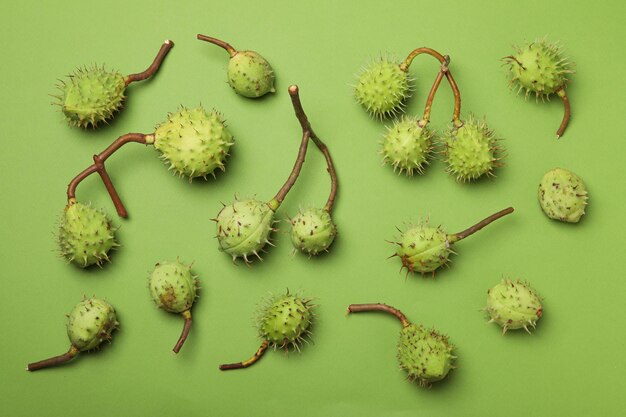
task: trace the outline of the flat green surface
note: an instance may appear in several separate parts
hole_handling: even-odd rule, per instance
[[[265,416],[275,414],[306,416],[490,416],[619,415],[625,408],[623,279],[625,121],[623,84],[626,59],[622,52],[624,3],[618,0],[590,4],[570,1],[478,2],[279,2],[228,2],[87,2],[82,1],[2,3],[0,7],[2,119],[0,251],[3,265],[0,310],[0,416],[88,416],[166,415]],[[406,179],[381,166],[378,141],[384,129],[354,102],[350,86],[355,72],[371,58],[385,52],[402,57],[415,47],[427,45],[452,56],[451,66],[463,94],[463,113],[484,114],[507,148],[506,165],[495,180],[463,185],[446,175],[442,162],[434,162],[423,176]],[[78,198],[104,208],[119,226],[122,247],[104,269],[80,270],[57,259],[53,231],[65,203],[65,185],[117,136],[127,132],[148,132],[180,104],[191,106],[201,103],[223,112],[237,141],[225,175],[191,184],[168,173],[153,149],[131,144],[111,158],[107,166],[130,213],[129,220],[118,219],[99,179],[93,176],[78,187]],[[291,82],[300,84],[303,103],[318,134],[326,140],[336,160],[341,186],[334,217],[341,232],[330,254],[316,259],[292,256],[285,221],[264,261],[248,269],[217,250],[211,218],[236,193],[271,199],[292,167],[301,133],[286,91]],[[177,42],[156,78],[130,86],[127,107],[111,125],[94,132],[69,128],[51,102],[56,80],[83,64],[104,63],[127,74],[145,69],[165,37]],[[563,111],[559,100],[536,104],[510,93],[498,58],[511,52],[511,45],[547,34],[551,40],[561,40],[578,69],[568,90],[574,110],[571,125],[560,142],[553,137]],[[313,344],[297,355],[271,351],[251,369],[221,373],[217,364],[248,358],[259,345],[251,320],[256,304],[268,291],[281,291],[288,287],[316,297],[320,306]],[[409,318],[444,331],[458,347],[458,367],[446,381],[427,391],[407,382],[396,364],[395,346],[401,326],[392,317],[374,314],[345,317],[346,305],[361,302],[387,302],[403,310]],[[451,268],[434,279],[400,275],[398,259],[387,260],[397,225],[426,215],[453,233],[510,204],[517,212],[457,245]],[[31,374],[24,371],[26,363],[66,351],[65,316],[84,294],[103,296],[117,307],[122,328],[102,351],[84,355],[67,366]],[[146,288],[147,275],[156,261],[178,257],[193,264],[203,284],[191,336],[177,357],[171,351],[182,326],[181,318],[156,310]],[[532,337],[520,331],[502,337],[496,325],[486,325],[481,311],[488,289],[504,275],[527,279],[545,298],[545,315]],[[236,47],[260,52],[275,66],[278,94],[258,101],[237,97],[225,83],[226,52],[194,39],[197,32],[224,38]],[[584,178],[591,198],[588,213],[579,225],[549,221],[540,211],[535,194],[542,173],[556,166],[568,168]],[[323,158],[312,147],[300,179],[277,215],[282,219],[302,205],[324,205],[329,185]],[[410,115],[420,113],[438,65],[431,59],[419,58],[411,68],[418,89],[408,108]],[[432,128],[443,128],[449,119],[453,100],[445,83],[434,104]]]

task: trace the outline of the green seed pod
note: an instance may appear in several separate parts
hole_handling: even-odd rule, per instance
[[[178,260],[172,262],[168,261],[164,261],[157,263],[149,278],[149,287],[152,298],[158,307],[172,313],[181,313],[185,311],[190,310],[197,296],[197,287],[198,283],[196,277],[191,274],[190,266],[185,265]]]
[[[485,175],[492,176],[495,168],[501,166],[502,150],[493,132],[488,127],[484,121],[478,120],[470,115],[461,127],[453,126],[446,132],[444,140],[446,162],[448,166],[447,171],[459,181],[465,182],[477,179]]]
[[[228,66],[228,81],[230,85],[236,93],[245,97],[252,98],[260,97],[268,93],[274,93],[275,89],[274,85],[275,81],[275,77],[274,72],[270,64],[259,53],[252,51],[239,51],[230,58]]]
[[[62,93],[59,103],[69,125],[85,128],[90,126],[94,128],[112,118],[115,113],[121,108],[125,98],[126,83],[124,78],[118,71],[108,71],[103,67],[94,66],[90,68],[80,68],[70,75],[68,82],[63,82],[59,87]]]
[[[500,283],[487,291],[487,304],[484,310],[487,312],[490,317],[489,323],[494,322],[502,327],[503,335],[509,329],[513,330],[523,328],[529,333],[528,325],[535,328],[536,323],[543,314],[543,310],[540,297],[531,286],[519,280],[515,282],[509,279],[502,279]]]
[[[451,251],[448,236],[440,227],[430,227],[426,221],[421,223],[408,229],[402,233],[398,242],[398,247],[396,255],[401,258],[403,267],[407,268],[408,271],[425,273],[434,271],[448,262]]]
[[[410,272],[418,272],[425,273],[432,272],[434,277],[434,271],[440,267],[448,263],[450,254],[453,253],[451,249],[451,245],[473,234],[492,222],[514,211],[512,206],[488,217],[471,227],[461,232],[454,234],[448,234],[440,227],[431,227],[426,221],[410,226],[406,231],[402,232],[398,240],[394,242],[398,247],[394,255],[400,258],[402,262],[402,268],[407,268],[407,274]]]
[[[510,85],[520,93],[523,89],[527,97],[532,92],[539,98],[544,98],[555,93],[569,82],[568,76],[574,72],[568,58],[564,57],[561,48],[558,44],[550,44],[543,38],[516,48],[515,54],[505,58],[509,66]]]
[[[220,370],[242,369],[251,366],[260,359],[269,347],[282,348],[288,351],[292,348],[300,351],[301,346],[311,335],[310,328],[315,316],[314,311],[315,306],[309,298],[291,294],[287,291],[285,295],[274,295],[267,298],[258,309],[256,317],[257,329],[262,342],[261,346],[251,358],[242,362],[220,365]]]
[[[410,177],[415,172],[422,174],[425,167],[429,162],[432,152],[432,140],[433,134],[428,130],[426,126],[420,126],[419,121],[415,118],[404,117],[400,121],[396,121],[392,127],[388,129],[381,143],[382,147],[380,152],[383,157],[383,164],[388,164],[392,166],[394,171],[398,170],[399,174],[405,173]]]
[[[267,243],[270,243],[269,238],[274,220],[274,212],[266,202],[262,202],[255,199],[246,199],[244,200],[236,200],[233,204],[225,205],[219,213],[216,220],[217,228],[217,238],[221,250],[232,256],[233,261],[240,256],[248,263],[248,256],[255,255],[259,258],[259,253]]]
[[[410,324],[401,330],[397,356],[401,368],[406,371],[410,380],[415,381],[421,386],[429,387],[433,382],[440,381],[446,377],[453,366],[453,361],[454,357],[452,353],[454,346],[449,343],[447,336],[439,333],[434,329],[427,329],[421,325]]]
[[[413,81],[406,70],[401,69],[401,63],[381,57],[364,68],[358,76],[354,91],[355,97],[358,103],[372,116],[379,119],[391,117],[403,111],[405,101],[411,94],[411,85]]]
[[[91,298],[83,301],[78,304],[69,315],[67,331],[71,344],[81,351],[87,351],[97,348],[102,342],[110,340],[112,331],[118,328],[119,324],[116,318],[116,314],[115,310],[110,304],[103,300],[95,298]]]
[[[237,94],[250,98],[257,98],[269,93],[275,93],[275,75],[273,69],[267,60],[262,56],[256,52],[247,50],[245,51],[237,51],[230,45],[220,40],[199,34],[198,39],[210,42],[225,49],[230,55],[227,74],[229,84]]]
[[[310,333],[309,328],[313,319],[311,300],[294,295],[290,295],[288,291],[286,295],[273,296],[269,298],[259,309],[257,313],[257,328],[261,339],[268,341],[270,347],[275,347],[288,349],[292,347],[298,349],[302,343]]]
[[[351,304],[348,308],[348,313],[355,313],[373,311],[381,311],[395,316],[403,326],[397,346],[397,358],[401,368],[407,372],[408,378],[411,382],[417,382],[420,386],[429,387],[434,383],[445,378],[451,370],[455,368],[453,361],[457,358],[453,354],[454,346],[449,341],[447,336],[440,334],[436,329],[428,329],[421,325],[412,324],[400,310],[385,304]]]
[[[561,168],[556,168],[547,172],[543,177],[539,186],[538,196],[541,207],[544,212],[549,218],[571,223],[577,223],[585,213],[588,197],[586,188],[582,179],[572,172]]]
[[[185,324],[182,335],[173,350],[177,354],[187,338],[192,322],[191,309],[194,302],[197,297],[198,283],[197,277],[192,275],[191,270],[191,265],[187,266],[177,260],[173,262],[165,261],[156,264],[154,269],[150,274],[148,286],[153,300],[159,308],[172,313],[180,313],[185,320]]]
[[[168,120],[157,126],[154,135],[154,146],[161,154],[161,158],[168,164],[170,169],[182,176],[187,176],[191,182],[192,178],[205,177],[210,174],[215,176],[214,171],[218,168],[225,171],[225,162],[228,155],[229,148],[234,144],[233,137],[227,129],[222,116],[215,110],[209,112],[200,106],[192,109],[182,108],[177,112],[169,115]]]
[[[524,91],[526,99],[531,93],[535,94],[537,101],[540,97],[543,101],[553,94],[557,94],[564,104],[564,116],[557,133],[557,139],[563,134],[569,122],[570,114],[570,102],[565,90],[569,81],[569,76],[574,73],[571,62],[563,55],[560,45],[548,43],[544,38],[520,47],[515,47],[516,53],[503,58],[509,66],[509,86],[519,93]]]
[[[71,343],[70,348],[67,353],[41,361],[29,364],[27,368],[28,371],[34,371],[45,368],[58,365],[66,362],[77,356],[80,352],[93,350],[99,347],[105,341],[110,341],[112,332],[119,327],[119,322],[117,321],[115,309],[108,303],[102,299],[92,298],[79,302],[68,316],[67,333]]]
[[[56,104],[60,106],[69,125],[85,128],[89,127],[96,128],[102,123],[106,123],[122,108],[125,98],[126,87],[132,82],[146,79],[153,75],[159,68],[163,60],[174,44],[171,40],[166,40],[159,51],[152,65],[144,72],[125,77],[117,71],[109,71],[102,67],[97,66],[80,68],[70,75],[68,81],[61,81],[58,87],[62,94],[55,96],[58,100]]]
[[[109,261],[108,252],[118,246],[115,237],[115,229],[103,211],[95,209],[89,205],[71,201],[66,208],[61,218],[57,238],[60,253],[63,258],[83,268],[96,264],[100,265],[105,261]]]
[[[290,220],[291,226],[291,239],[295,249],[310,255],[316,255],[321,252],[327,250],[333,242],[337,233],[335,224],[333,222],[330,213],[326,210],[314,208],[304,210],[300,210],[298,214]]]

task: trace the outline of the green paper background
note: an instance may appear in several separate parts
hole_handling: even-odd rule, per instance
[[[625,35],[623,2],[524,1],[272,2],[91,2],[3,2],[0,7],[2,115],[1,254],[3,267],[0,297],[0,416],[94,416],[165,415],[267,416],[275,413],[303,416],[480,416],[617,415],[626,407],[623,357],[624,336],[624,155],[626,151],[623,84],[626,59],[619,48]],[[463,94],[463,114],[485,115],[507,149],[506,165],[494,180],[462,185],[447,175],[442,162],[434,162],[421,177],[405,178],[380,165],[379,144],[384,125],[369,118],[351,97],[355,71],[382,52],[402,58],[417,46],[429,46],[452,56],[451,68]],[[148,132],[178,105],[200,104],[221,110],[237,140],[224,176],[191,184],[168,173],[152,148],[131,144],[108,160],[108,169],[129,211],[129,220],[119,220],[100,180],[93,176],[78,187],[78,199],[104,208],[118,226],[122,247],[104,269],[81,270],[58,259],[53,231],[65,203],[66,184],[115,138],[127,132]],[[228,256],[218,252],[211,217],[236,193],[270,199],[292,168],[301,133],[286,90],[290,83],[299,83],[303,104],[317,133],[326,141],[336,161],[341,184],[334,217],[341,232],[329,255],[314,259],[292,256],[285,221],[263,263],[234,266]],[[67,127],[56,107],[50,106],[56,80],[80,65],[103,62],[125,74],[145,70],[165,37],[177,43],[155,79],[130,86],[126,108],[110,126],[92,132]],[[563,115],[560,100],[537,104],[510,93],[499,58],[510,53],[511,45],[546,35],[562,42],[578,71],[568,91],[574,116],[565,136],[557,142],[554,133]],[[409,318],[448,333],[457,347],[459,369],[428,391],[406,382],[396,363],[395,348],[400,326],[392,317],[374,313],[345,317],[347,304],[384,301],[403,310]],[[217,365],[248,358],[260,345],[251,321],[257,302],[269,292],[288,288],[316,297],[319,307],[313,342],[298,355],[270,352],[251,369],[221,373]],[[398,225],[427,216],[453,233],[510,204],[517,212],[457,245],[451,268],[438,273],[435,279],[400,275],[398,259],[387,260]],[[31,374],[24,371],[26,363],[66,351],[65,316],[84,294],[103,296],[117,308],[122,327],[111,345],[62,367]],[[155,309],[146,288],[147,275],[156,261],[178,257],[193,264],[203,286],[191,335],[178,357],[170,352],[183,325],[180,318]],[[532,336],[516,331],[501,337],[498,326],[486,324],[481,311],[488,289],[503,276],[526,278],[545,298],[545,315]],[[194,38],[199,32],[225,39],[238,48],[258,50],[276,69],[278,94],[258,101],[237,97],[225,82],[226,52]],[[536,187],[544,172],[556,166],[573,170],[585,180],[591,197],[588,213],[579,225],[548,221],[537,204]],[[323,205],[330,185],[322,156],[311,146],[302,175],[277,215],[282,220],[303,205]],[[407,113],[419,114],[439,65],[428,57],[416,59],[410,71],[418,80]],[[432,128],[445,128],[454,102],[445,82],[433,105]]]

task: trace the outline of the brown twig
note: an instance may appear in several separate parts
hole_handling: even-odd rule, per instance
[[[136,81],[141,81],[151,77],[160,67],[164,59],[174,44],[171,40],[166,40],[161,47],[156,56],[152,64],[143,72],[134,74],[128,75],[125,81],[126,85]]]
[[[461,232],[448,236],[448,242],[453,243],[459,241],[475,233],[496,220],[515,211],[513,207],[508,207],[484,219],[476,224],[465,230]]]
[[[192,318],[190,310],[186,310],[181,313],[185,320],[183,329],[180,337],[178,341],[173,349],[174,353],[179,353],[179,352],[186,340],[190,331],[192,323]]]
[[[69,361],[79,354],[80,352],[77,348],[72,345],[68,351],[64,354],[47,359],[40,361],[28,364],[26,369],[29,371],[36,371],[45,368],[59,365]]]
[[[289,87],[289,93],[291,97],[292,103],[296,116],[299,121],[304,132],[308,131],[312,140],[325,157],[327,164],[327,170],[331,179],[331,190],[326,204],[323,209],[330,213],[333,207],[337,192],[338,184],[337,176],[333,161],[328,148],[322,140],[315,134],[305,113],[302,106],[299,95],[299,89],[297,85],[293,85]]]
[[[76,189],[79,183],[93,173],[98,172],[101,177],[108,192],[116,208],[118,215],[124,218],[127,218],[127,212],[105,168],[104,163],[114,152],[127,143],[134,142],[145,144],[153,143],[153,135],[147,135],[139,133],[129,133],[118,138],[102,152],[93,156],[94,164],[91,165],[72,179],[68,186],[67,192],[68,204],[75,202]]]
[[[306,152],[310,136],[310,132],[308,130],[303,132],[302,138],[297,158],[293,168],[287,180],[272,200],[267,204],[274,212],[278,209],[286,196],[295,183],[299,175],[305,160]]]
[[[571,108],[569,99],[566,93],[564,88],[560,88],[557,92],[557,94],[563,102],[564,106],[564,115],[560,126],[556,134],[558,140],[563,134],[568,125],[571,113]]]
[[[410,325],[410,323],[404,314],[399,310],[391,306],[385,304],[379,303],[373,304],[351,304],[347,309],[348,313],[354,313],[372,311],[382,311],[390,314],[396,317],[401,322],[403,327],[406,327]]]
[[[196,39],[209,42],[221,47],[227,51],[231,57],[235,55],[238,51],[228,43],[218,39],[204,35],[200,34],[198,34]]]
[[[426,126],[429,122],[432,104],[436,93],[445,74],[449,70],[448,66],[450,62],[450,58],[447,54],[444,58],[445,58],[445,62],[441,64],[441,67],[433,84],[430,91],[426,102],[423,116],[419,123],[421,127]]]
[[[230,370],[247,368],[257,362],[264,354],[269,346],[268,342],[264,340],[259,348],[251,358],[245,361],[236,363],[226,364],[220,365],[219,369],[223,371]]]
[[[456,127],[462,126],[462,123],[460,119],[461,103],[461,97],[459,89],[450,70],[449,69],[444,73],[450,85],[454,95],[455,102],[453,116],[453,122]],[[422,47],[414,50],[410,53],[402,64],[400,64],[400,70],[407,71],[413,60],[417,56],[421,54],[427,54],[432,56],[439,60],[441,64],[445,64],[445,57],[435,50],[427,47]]]

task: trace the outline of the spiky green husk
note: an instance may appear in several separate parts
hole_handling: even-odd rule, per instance
[[[103,67],[94,66],[90,68],[80,68],[70,75],[68,81],[64,81],[58,86],[62,93],[57,98],[68,123],[73,126],[85,128],[89,126],[96,128],[101,122],[106,122],[113,117],[114,113],[122,107],[125,98],[124,94],[126,87],[125,78],[118,71],[108,71]]]
[[[490,322],[494,322],[501,326],[504,334],[508,329],[518,329],[523,328],[529,332],[528,326],[535,327],[537,320],[541,317],[543,312],[541,299],[534,289],[527,284],[519,280],[515,281],[508,279],[502,279],[500,283],[488,290],[487,303],[485,310],[490,317]]]
[[[419,126],[419,119],[404,117],[402,120],[395,122],[393,126],[389,128],[382,141],[382,148],[380,152],[383,156],[383,164],[388,164],[392,166],[394,171],[398,170],[400,174],[404,172],[409,176],[416,172],[422,175],[424,167],[429,163],[432,150],[432,140],[433,134],[425,127]]]
[[[104,300],[95,298],[91,298],[78,303],[68,316],[67,333],[72,345],[81,351],[87,351],[97,348],[104,341],[109,341],[111,338],[111,333],[120,326],[116,318],[116,313],[114,308]]]
[[[588,197],[585,185],[581,178],[572,172],[561,168],[556,168],[547,172],[543,177],[539,186],[538,196],[541,207],[545,214],[550,218],[566,222],[574,223],[578,222],[585,213]]]
[[[434,329],[427,329],[420,325],[411,324],[402,329],[398,346],[398,351],[397,355],[400,367],[406,371],[410,380],[418,382],[422,386],[428,387],[434,382],[439,381],[446,377],[449,372],[453,367],[453,359],[455,358],[452,354],[454,346],[448,342],[448,337],[439,333]]]
[[[398,244],[396,255],[400,257],[403,265],[408,271],[425,273],[434,271],[448,262],[451,252],[448,237],[444,231],[439,227],[430,227],[425,221],[419,224],[411,227],[401,234]]]
[[[291,226],[291,239],[295,249],[310,255],[316,255],[320,252],[327,250],[333,242],[336,235],[336,227],[328,211],[316,208],[311,208],[304,210],[300,210],[298,214],[290,220]]]
[[[509,66],[510,84],[518,93],[524,90],[527,98],[531,92],[539,98],[544,98],[565,87],[568,82],[568,75],[574,73],[571,63],[563,55],[560,45],[548,43],[544,38],[520,47],[516,47],[516,54],[506,58]]]
[[[411,90],[411,80],[407,72],[400,69],[400,64],[382,57],[373,62],[359,74],[355,88],[355,96],[357,101],[374,117],[381,119],[394,116],[403,110],[405,100],[410,96]]]
[[[60,253],[66,260],[84,268],[94,264],[99,265],[103,262],[109,260],[108,254],[111,249],[119,246],[115,240],[115,230],[111,222],[103,212],[85,204],[75,202],[66,207],[60,221],[57,239]]]
[[[250,255],[258,256],[263,247],[268,243],[274,220],[274,211],[270,209],[267,203],[252,199],[236,200],[233,204],[224,206],[217,216],[217,237],[221,250],[232,256],[233,260],[241,256],[247,262]]]
[[[274,84],[275,80],[275,74],[270,64],[259,54],[253,51],[238,51],[230,59],[228,66],[228,81],[230,85],[237,94],[250,98],[256,98],[271,92],[275,92]]]
[[[310,333],[309,329],[314,318],[313,309],[314,307],[311,300],[297,295],[293,295],[288,292],[284,295],[271,296],[261,305],[257,313],[257,327],[260,338],[267,341],[271,347],[288,349],[292,347],[298,349],[302,342],[305,341]]]
[[[216,169],[225,170],[225,164],[229,148],[234,144],[233,137],[229,132],[221,115],[215,110],[207,111],[200,106],[192,109],[182,108],[175,113],[169,113],[167,121],[157,126],[154,135],[154,147],[161,152],[161,158],[169,164],[169,168],[181,176],[185,175],[191,179],[198,177],[205,177],[209,174],[213,174]]]
[[[502,157],[501,148],[495,136],[494,132],[489,129],[484,120],[479,120],[470,115],[460,128],[453,126],[448,129],[444,139],[446,164],[448,172],[462,182],[474,180],[485,175],[493,175],[493,170],[500,165],[499,161]]]
[[[173,313],[181,313],[191,308],[197,296],[198,280],[191,274],[191,266],[187,266],[177,260],[172,262],[168,261],[160,262],[156,264],[154,269],[150,275],[148,284],[152,298],[158,307]]]

